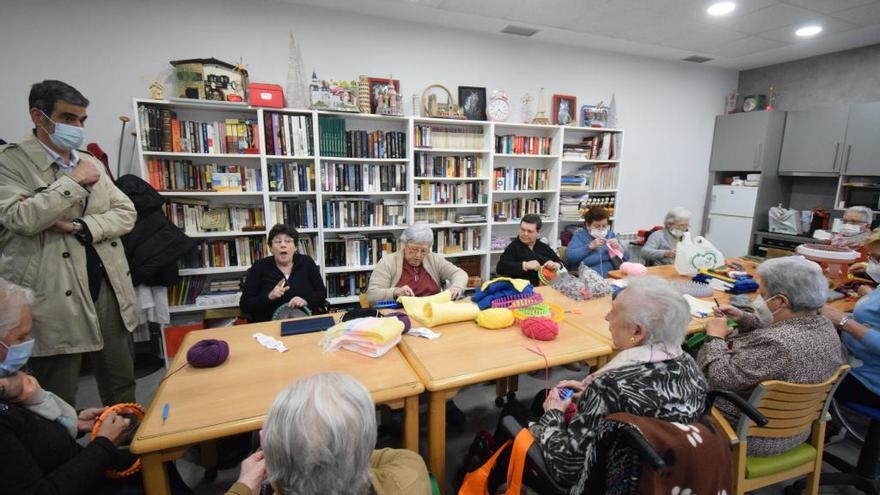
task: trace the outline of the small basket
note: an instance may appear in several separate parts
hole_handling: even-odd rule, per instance
[[[495,299],[491,303],[491,308],[504,308],[513,309],[526,307],[541,303],[543,300],[543,296],[537,292],[532,294],[519,294],[511,296],[507,296]]]

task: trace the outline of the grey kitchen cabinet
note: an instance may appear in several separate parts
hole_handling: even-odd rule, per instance
[[[786,119],[778,172],[782,175],[823,175],[830,176],[839,175],[844,161],[844,145],[846,137],[849,108],[845,106],[835,106],[796,111],[789,111]]]
[[[720,115],[716,117],[715,129],[709,171],[730,171],[735,172],[748,171],[777,170],[786,113],[774,111],[756,111],[726,115]]]
[[[880,176],[880,102],[867,103],[850,105],[849,116],[846,134],[845,148],[842,152],[843,167],[841,172],[847,175],[857,175]]]

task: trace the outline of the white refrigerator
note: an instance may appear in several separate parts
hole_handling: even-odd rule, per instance
[[[705,237],[722,252],[725,258],[729,258],[749,254],[748,250],[751,243],[752,228],[758,191],[758,187],[751,187],[720,185],[714,185],[711,192],[708,219],[708,224],[705,229]]]

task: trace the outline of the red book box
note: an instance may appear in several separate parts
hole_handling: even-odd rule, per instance
[[[261,107],[284,108],[284,103],[282,86],[274,84],[250,83],[249,88],[249,104],[252,106]]]

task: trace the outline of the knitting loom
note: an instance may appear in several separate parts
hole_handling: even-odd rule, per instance
[[[106,408],[96,420],[91,433],[91,439],[94,440],[97,436],[103,422],[110,413],[119,413],[125,411],[135,417],[138,423],[143,422],[145,415],[144,407],[136,403],[120,403]],[[105,471],[105,476],[112,479],[117,479],[126,477],[135,473],[141,469],[141,461],[140,457],[136,457],[132,465],[123,470],[109,469]]]
[[[540,303],[529,307],[512,309],[516,326],[521,326],[525,319],[532,317],[548,318],[556,322],[561,322],[564,318],[564,312],[563,308],[555,304],[547,303]]]
[[[537,292],[532,294],[519,294],[498,298],[492,301],[490,306],[493,308],[506,308],[510,309],[523,308],[538,304],[543,302],[543,296]]]

